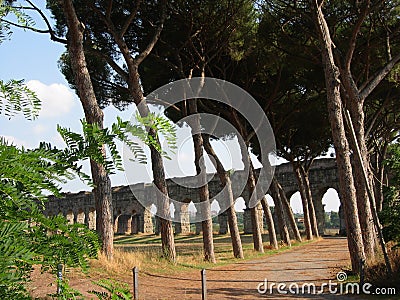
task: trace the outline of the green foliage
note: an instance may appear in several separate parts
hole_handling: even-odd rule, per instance
[[[0,139],[0,299],[24,299],[28,298],[27,292],[24,285],[29,279],[29,275],[34,265],[41,265],[42,269],[56,273],[57,265],[61,263],[68,267],[80,267],[85,271],[88,266],[88,258],[95,258],[99,249],[99,243],[97,234],[81,224],[68,225],[67,221],[63,216],[47,217],[42,214],[43,205],[47,198],[44,192],[59,195],[60,189],[58,184],[72,178],[80,169],[75,163],[64,159],[64,152],[53,148],[46,144],[42,144],[39,148],[31,150],[21,149],[7,143],[4,139]]]
[[[16,114],[22,112],[25,118],[30,119],[28,120],[34,119],[38,116],[40,108],[40,101],[35,94],[24,85],[24,80],[17,80],[13,79],[6,82],[0,79],[0,115],[4,115],[11,118]],[[11,25],[29,28],[35,25],[34,19],[25,13],[20,4],[14,3],[10,4],[15,1],[0,0],[0,44],[6,39],[10,37],[12,33],[11,29]],[[8,21],[7,17],[13,17],[12,21]]]
[[[400,246],[400,196],[398,187],[391,186],[385,189],[385,197],[382,210],[379,215],[383,226],[383,233],[387,241],[395,241],[397,244],[397,246]]]
[[[13,24],[17,24],[24,27],[31,27],[35,25],[34,20],[22,10],[20,5],[16,6],[16,5],[11,6],[9,3],[13,1],[0,0],[0,44],[4,40],[10,37],[12,33],[11,28],[11,24],[5,18],[9,16],[13,16]]]
[[[122,170],[122,159],[117,149],[115,140],[120,138],[127,139],[125,128],[120,126],[122,124],[113,124],[112,129],[106,128],[102,129],[96,124],[90,124],[81,119],[83,134],[73,132],[69,129],[58,126],[58,131],[67,145],[66,153],[69,160],[73,161],[82,160],[89,158],[104,166],[108,173],[114,173],[115,169]],[[141,161],[144,162],[146,158],[140,146],[136,143],[132,142],[130,148]],[[108,148],[111,156],[110,158],[105,154],[104,145]],[[119,119],[117,123],[121,123]]]
[[[55,293],[47,295],[53,298],[53,299],[68,300],[82,300],[84,299],[82,293],[81,293],[77,290],[74,289],[69,286],[69,281],[64,279],[64,280],[57,279],[57,285],[60,289],[61,293]]]
[[[9,145],[2,137],[0,140],[0,173],[1,177],[0,194],[2,201],[2,205],[0,208],[0,217],[7,218],[13,217],[8,212],[18,209],[21,215],[25,211],[29,210],[28,214],[34,211],[38,204],[35,200],[40,202],[46,200],[47,196],[43,192],[47,192],[58,195],[59,191],[58,183],[63,183],[73,178],[75,172],[80,172],[80,168],[75,164],[69,162],[64,159],[64,152],[56,149],[52,149],[49,144],[41,144],[39,148],[30,150]],[[29,199],[34,201],[27,201]]]
[[[257,15],[253,1],[241,0],[237,1],[215,0],[206,0],[204,1],[174,1],[168,7],[168,16],[161,34],[160,41],[156,44],[151,53],[139,67],[143,86],[145,93],[149,93],[161,86],[178,79],[183,79],[191,75],[200,76],[203,64],[207,64],[205,75],[228,80],[232,79],[228,78],[232,73],[230,67],[234,68],[240,60],[249,55],[254,49],[252,41],[257,29]],[[153,70],[157,70],[157,76],[151,76]],[[144,30],[152,29],[145,26]]]
[[[54,273],[57,269],[58,263],[68,267],[79,267],[86,272],[89,266],[87,258],[96,258],[100,246],[100,242],[96,232],[88,229],[86,225],[77,223],[73,224],[67,224],[66,220],[62,215],[50,217],[40,217],[40,223],[32,227],[31,231],[32,243],[36,252],[41,255],[40,261],[43,271],[51,271]],[[45,236],[42,232],[46,232]]]
[[[39,148],[30,150],[19,148],[7,143],[4,138],[0,138],[0,299],[30,299],[25,284],[30,278],[30,273],[35,265],[41,265],[43,269],[55,272],[58,264],[62,263],[69,267],[78,267],[87,268],[87,258],[96,257],[99,246],[97,234],[82,226],[67,224],[67,220],[61,216],[50,218],[45,217],[42,212],[44,201],[48,200],[46,193],[59,195],[60,189],[58,184],[73,178],[74,174],[81,174],[80,169],[74,161],[66,160],[64,152],[53,148],[48,144],[41,144]],[[11,80],[7,82],[0,81],[0,114],[10,118],[20,113],[29,120],[35,119],[39,113],[41,103],[37,96],[24,85],[23,80]],[[0,6],[0,42],[11,33],[9,23],[4,21],[4,17],[11,13],[15,16],[17,23],[23,26],[31,26],[33,21],[19,10],[1,1]]]
[[[7,82],[0,81],[0,115],[4,115],[10,118],[20,112],[24,115],[24,117],[30,120],[34,119],[38,116],[40,109],[40,102],[35,93],[30,90],[24,85],[23,80],[11,80]]]
[[[133,298],[132,294],[130,292],[129,286],[125,283],[121,283],[111,280],[101,280],[94,283],[100,287],[101,287],[107,291],[108,292],[89,291],[89,293],[96,295],[98,299],[103,300],[119,300],[117,299],[129,300]]]
[[[140,125],[146,128],[147,130],[145,136],[138,136],[146,145],[154,147],[158,151],[168,158],[167,153],[161,149],[161,145],[152,135],[148,133],[151,129],[160,134],[165,138],[170,149],[172,151],[176,150],[176,128],[174,124],[168,119],[158,114],[151,113],[146,117],[141,117],[137,112],[136,118],[139,123],[139,127],[137,126],[132,126],[130,129],[132,134],[136,130],[140,129]]]
[[[128,76],[126,67],[121,64],[124,60],[122,53],[118,50],[111,33],[111,28],[115,29],[118,35],[125,28],[124,40],[129,48],[129,52],[134,56],[144,50],[154,34],[160,22],[165,2],[159,0],[142,2],[128,1],[119,1],[117,5],[110,7],[104,2],[96,2],[97,13],[92,6],[87,5],[87,1],[74,1],[75,10],[80,21],[85,27],[85,32],[91,39],[86,39],[84,44],[86,61],[98,103],[100,107],[106,107],[111,104],[120,109],[124,108],[133,102],[132,95],[129,90],[127,80]],[[56,21],[56,31],[61,36],[66,37],[67,28],[62,8],[57,0],[47,0],[47,6],[51,11]],[[69,53],[64,53],[59,62],[60,68],[72,88],[76,88],[75,80],[72,75],[72,70],[70,64]],[[105,14],[109,12],[110,22],[114,23],[110,28],[99,14]],[[137,11],[133,18],[130,12]],[[129,19],[131,23],[126,28]]]
[[[400,244],[400,143],[398,142],[391,145],[388,152],[388,157],[385,163],[388,169],[390,175],[389,186],[385,187],[384,192],[384,199],[383,206],[382,210],[379,215],[381,222],[383,226],[383,233],[386,240],[396,242],[398,247]]]
[[[83,134],[76,133],[68,129],[58,126],[58,131],[66,143],[68,148],[64,151],[65,158],[67,156],[70,163],[89,158],[101,164],[106,168],[107,172],[112,174],[117,170],[123,171],[122,163],[122,159],[117,149],[116,142],[118,140],[124,143],[129,148],[133,155],[134,159],[142,163],[146,163],[147,159],[143,149],[133,138],[136,137],[145,144],[153,147],[167,157],[167,153],[161,149],[161,147],[157,140],[147,132],[151,129],[163,135],[172,150],[176,148],[176,131],[174,125],[167,119],[159,115],[151,114],[146,117],[135,116],[140,125],[134,125],[127,121],[123,121],[118,117],[116,122],[109,128],[101,128],[96,124],[88,124],[85,120],[81,120],[83,130]],[[108,148],[109,157],[103,148],[103,144]]]
[[[0,43],[4,40],[9,38],[12,32],[11,33],[10,25],[0,21]],[[0,20],[2,20],[7,14],[7,8],[6,4],[2,3],[5,1],[1,0],[0,1]]]
[[[340,226],[340,221],[338,212],[330,211],[332,212],[325,212],[325,227],[328,228],[339,228]]]
[[[3,299],[9,298],[16,299],[24,299],[28,298],[25,288],[23,285],[28,279],[30,268],[35,255],[29,240],[24,233],[28,228],[28,224],[19,222],[10,222],[1,220],[0,223],[0,298]]]
[[[0,139],[0,292],[0,298],[24,299],[28,297],[24,285],[29,279],[29,275],[34,265],[41,265],[43,269],[56,273],[57,265],[61,263],[68,267],[80,267],[85,271],[88,266],[88,258],[96,257],[99,249],[99,243],[97,234],[81,224],[68,225],[66,220],[63,216],[47,217],[42,214],[43,203],[47,198],[44,191],[59,195],[58,183],[72,178],[75,166],[62,160],[63,152],[43,145],[39,148],[31,150],[19,149],[12,145],[7,144],[4,139]]]

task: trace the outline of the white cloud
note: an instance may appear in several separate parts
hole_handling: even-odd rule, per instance
[[[34,134],[39,135],[40,135],[48,131],[48,127],[45,126],[41,124],[36,124],[38,125],[33,126],[32,131],[33,129]]]
[[[36,93],[39,98],[42,102],[40,116],[43,117],[52,118],[60,116],[69,113],[75,104],[74,95],[68,87],[62,84],[55,84],[47,85],[37,80],[32,80],[27,82],[27,86]]]

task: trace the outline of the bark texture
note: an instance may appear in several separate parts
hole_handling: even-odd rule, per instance
[[[153,177],[153,181],[155,185],[161,193],[157,193],[158,197],[157,201],[158,203],[158,208],[161,213],[160,220],[160,228],[162,247],[163,256],[169,260],[174,262],[176,259],[176,251],[174,241],[174,234],[173,230],[172,223],[169,219],[170,209],[170,203],[168,194],[168,190],[165,178],[164,168],[161,154],[152,146],[150,148],[151,152],[151,156]],[[149,133],[151,136],[155,137],[159,144],[158,135],[154,130],[150,130]]]
[[[386,38],[387,61],[378,69],[370,73],[369,66],[365,77],[353,76],[352,63],[354,55],[357,53],[358,37],[363,35],[363,26],[369,22],[371,10],[375,5],[373,1],[367,0],[357,4],[357,20],[353,26],[344,55],[341,54],[344,60],[340,59],[343,63],[339,64],[342,82],[343,94],[346,98],[346,106],[350,111],[351,117],[349,123],[351,123],[355,130],[355,138],[350,145],[353,153],[360,152],[360,158],[353,165],[354,180],[356,185],[356,194],[363,239],[366,255],[369,260],[373,261],[376,253],[377,237],[380,233],[379,220],[375,217],[376,213],[374,195],[370,191],[370,187],[374,186],[373,182],[374,180],[370,167],[370,159],[366,143],[365,122],[364,105],[366,99],[394,67],[400,61],[400,53],[392,57],[391,50],[390,39]],[[369,178],[364,182],[363,177],[364,170]],[[382,244],[380,237],[378,241]]]
[[[68,28],[68,49],[75,82],[80,100],[82,104],[86,120],[90,124],[96,124],[103,129],[103,113],[98,104],[93,88],[90,76],[87,67],[83,44],[83,34],[84,28],[78,19],[72,1],[70,0],[61,1]],[[111,183],[105,168],[101,165],[91,160],[90,162],[93,182],[95,187],[93,191],[95,199],[96,213],[96,228],[102,241],[102,250],[108,259],[112,259],[113,255],[113,216],[111,187]],[[105,149],[103,145],[102,151],[105,155]]]
[[[382,231],[382,227],[380,223],[376,208],[376,204],[373,191],[370,185],[370,179],[368,175],[367,171],[364,167],[361,162],[362,158],[361,152],[357,142],[356,136],[353,125],[351,119],[350,114],[346,111],[346,120],[348,123],[351,134],[353,138],[353,143],[354,141],[356,151],[355,155],[359,158],[360,166],[367,190],[368,194],[368,200],[371,208],[373,219],[374,224],[377,231],[377,234],[379,238],[379,242],[383,253],[386,266],[387,274],[392,277],[392,269],[390,260],[383,235]]]
[[[247,145],[243,143],[242,139],[238,138],[241,150],[242,160],[246,170],[248,170],[248,174],[247,183],[246,187],[251,198],[250,199],[252,203],[258,203],[256,187],[256,180],[254,172],[254,168],[249,154]],[[250,208],[250,212],[252,228],[252,234],[253,240],[254,250],[261,252],[264,252],[262,238],[261,229],[259,226],[259,217],[257,211],[257,205],[253,206],[255,207]],[[245,131],[241,123],[239,122],[235,112],[232,109],[232,115],[235,116],[234,120],[239,131],[243,138],[245,135]]]
[[[152,165],[153,181],[156,187],[161,193],[157,193],[158,208],[160,213],[160,229],[162,244],[162,251],[164,256],[171,261],[176,261],[176,252],[173,231],[172,222],[169,218],[170,214],[170,204],[168,192],[168,188],[166,182],[164,167],[162,156],[161,154],[154,146],[150,145],[151,157]],[[139,75],[136,67],[131,66],[129,84],[129,88],[139,112],[142,117],[146,117],[151,113],[143,95],[141,88],[140,89]],[[159,137],[156,131],[151,129],[147,132],[152,138],[155,141],[160,145]]]
[[[351,109],[350,111],[359,148],[362,159],[362,162],[353,162],[354,179],[356,188],[357,204],[365,252],[366,258],[372,262],[375,258],[377,236],[375,232],[371,208],[370,204],[368,200],[369,199],[366,182],[365,182],[362,168],[359,166],[363,165],[366,170],[370,171],[368,152],[364,137],[364,115],[362,102],[352,102]],[[351,148],[355,149],[356,145],[351,142]],[[356,158],[354,159],[358,160],[360,159]]]
[[[261,201],[261,202],[266,220],[267,225],[268,229],[269,238],[270,244],[274,249],[278,249],[279,248],[277,240],[275,227],[273,217],[269,206],[265,195]]]

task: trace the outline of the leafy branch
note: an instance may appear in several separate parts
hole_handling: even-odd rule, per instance
[[[147,158],[140,144],[133,139],[136,138],[146,145],[151,146],[168,158],[167,153],[161,149],[160,145],[152,136],[148,134],[148,129],[153,129],[162,134],[166,140],[170,149],[176,149],[176,131],[174,126],[168,119],[159,115],[151,114],[147,117],[143,118],[138,115],[135,115],[139,125],[134,125],[117,117],[117,122],[112,124],[110,128],[101,128],[96,124],[90,124],[81,119],[83,134],[73,132],[69,129],[58,126],[57,129],[67,146],[64,152],[64,157],[71,163],[89,158],[103,165],[109,174],[113,174],[116,170],[123,171],[122,162],[122,158],[117,148],[116,141],[120,141],[126,145],[132,153],[134,158],[132,159],[143,163],[147,163]],[[104,150],[104,146],[107,148],[109,155]]]
[[[7,82],[0,80],[0,115],[4,115],[10,118],[21,112],[28,120],[36,119],[39,113],[41,107],[41,103],[35,93],[29,89],[27,87],[24,83],[24,80],[11,80]]]
[[[106,290],[108,292],[101,292],[92,290],[88,292],[96,296],[97,296],[98,299],[102,300],[115,299],[115,300],[119,299],[128,300],[132,299],[132,294],[131,294],[129,286],[125,283],[115,282],[117,281],[111,280],[100,280],[96,282],[93,282],[98,286]]]
[[[41,265],[44,270],[50,270],[55,274],[58,263],[63,263],[67,267],[80,267],[85,271],[88,266],[88,258],[96,257],[100,246],[97,234],[82,224],[69,225],[66,219],[62,216],[47,217],[43,215],[43,204],[47,199],[44,190],[59,196],[60,190],[58,184],[72,178],[79,169],[76,164],[63,160],[64,155],[63,151],[52,148],[47,144],[42,144],[39,148],[31,150],[21,149],[7,143],[4,139],[0,139],[0,299],[29,299],[23,283],[29,281],[29,275],[34,265]]]

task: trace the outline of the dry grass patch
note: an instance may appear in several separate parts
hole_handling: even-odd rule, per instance
[[[396,287],[400,292],[400,248],[391,248],[389,245],[389,255],[393,272],[391,276],[387,275],[386,268],[383,258],[377,259],[377,262],[366,270],[366,281],[372,283],[377,286],[382,287]]]
[[[142,274],[146,273],[157,274],[176,274],[183,271],[188,271],[196,269],[209,268],[242,261],[233,257],[231,243],[223,241],[215,244],[215,252],[217,263],[214,264],[204,261],[203,255],[202,244],[191,241],[186,243],[180,243],[177,247],[177,262],[174,264],[162,257],[161,245],[156,245],[152,243],[146,246],[141,243],[148,238],[144,237],[140,237],[140,244],[135,244],[134,239],[130,240],[130,244],[121,244],[114,248],[114,257],[112,261],[108,261],[104,255],[99,254],[99,259],[91,261],[91,274],[99,274],[122,277],[131,276],[133,267],[138,267]],[[252,243],[244,243],[243,248],[245,260],[247,260],[261,257],[292,249],[286,246],[282,246],[277,250],[268,248],[270,246],[265,246],[265,253],[254,252]],[[318,241],[320,239],[315,239],[311,241],[304,241],[300,243],[292,241],[292,248],[295,247]]]

